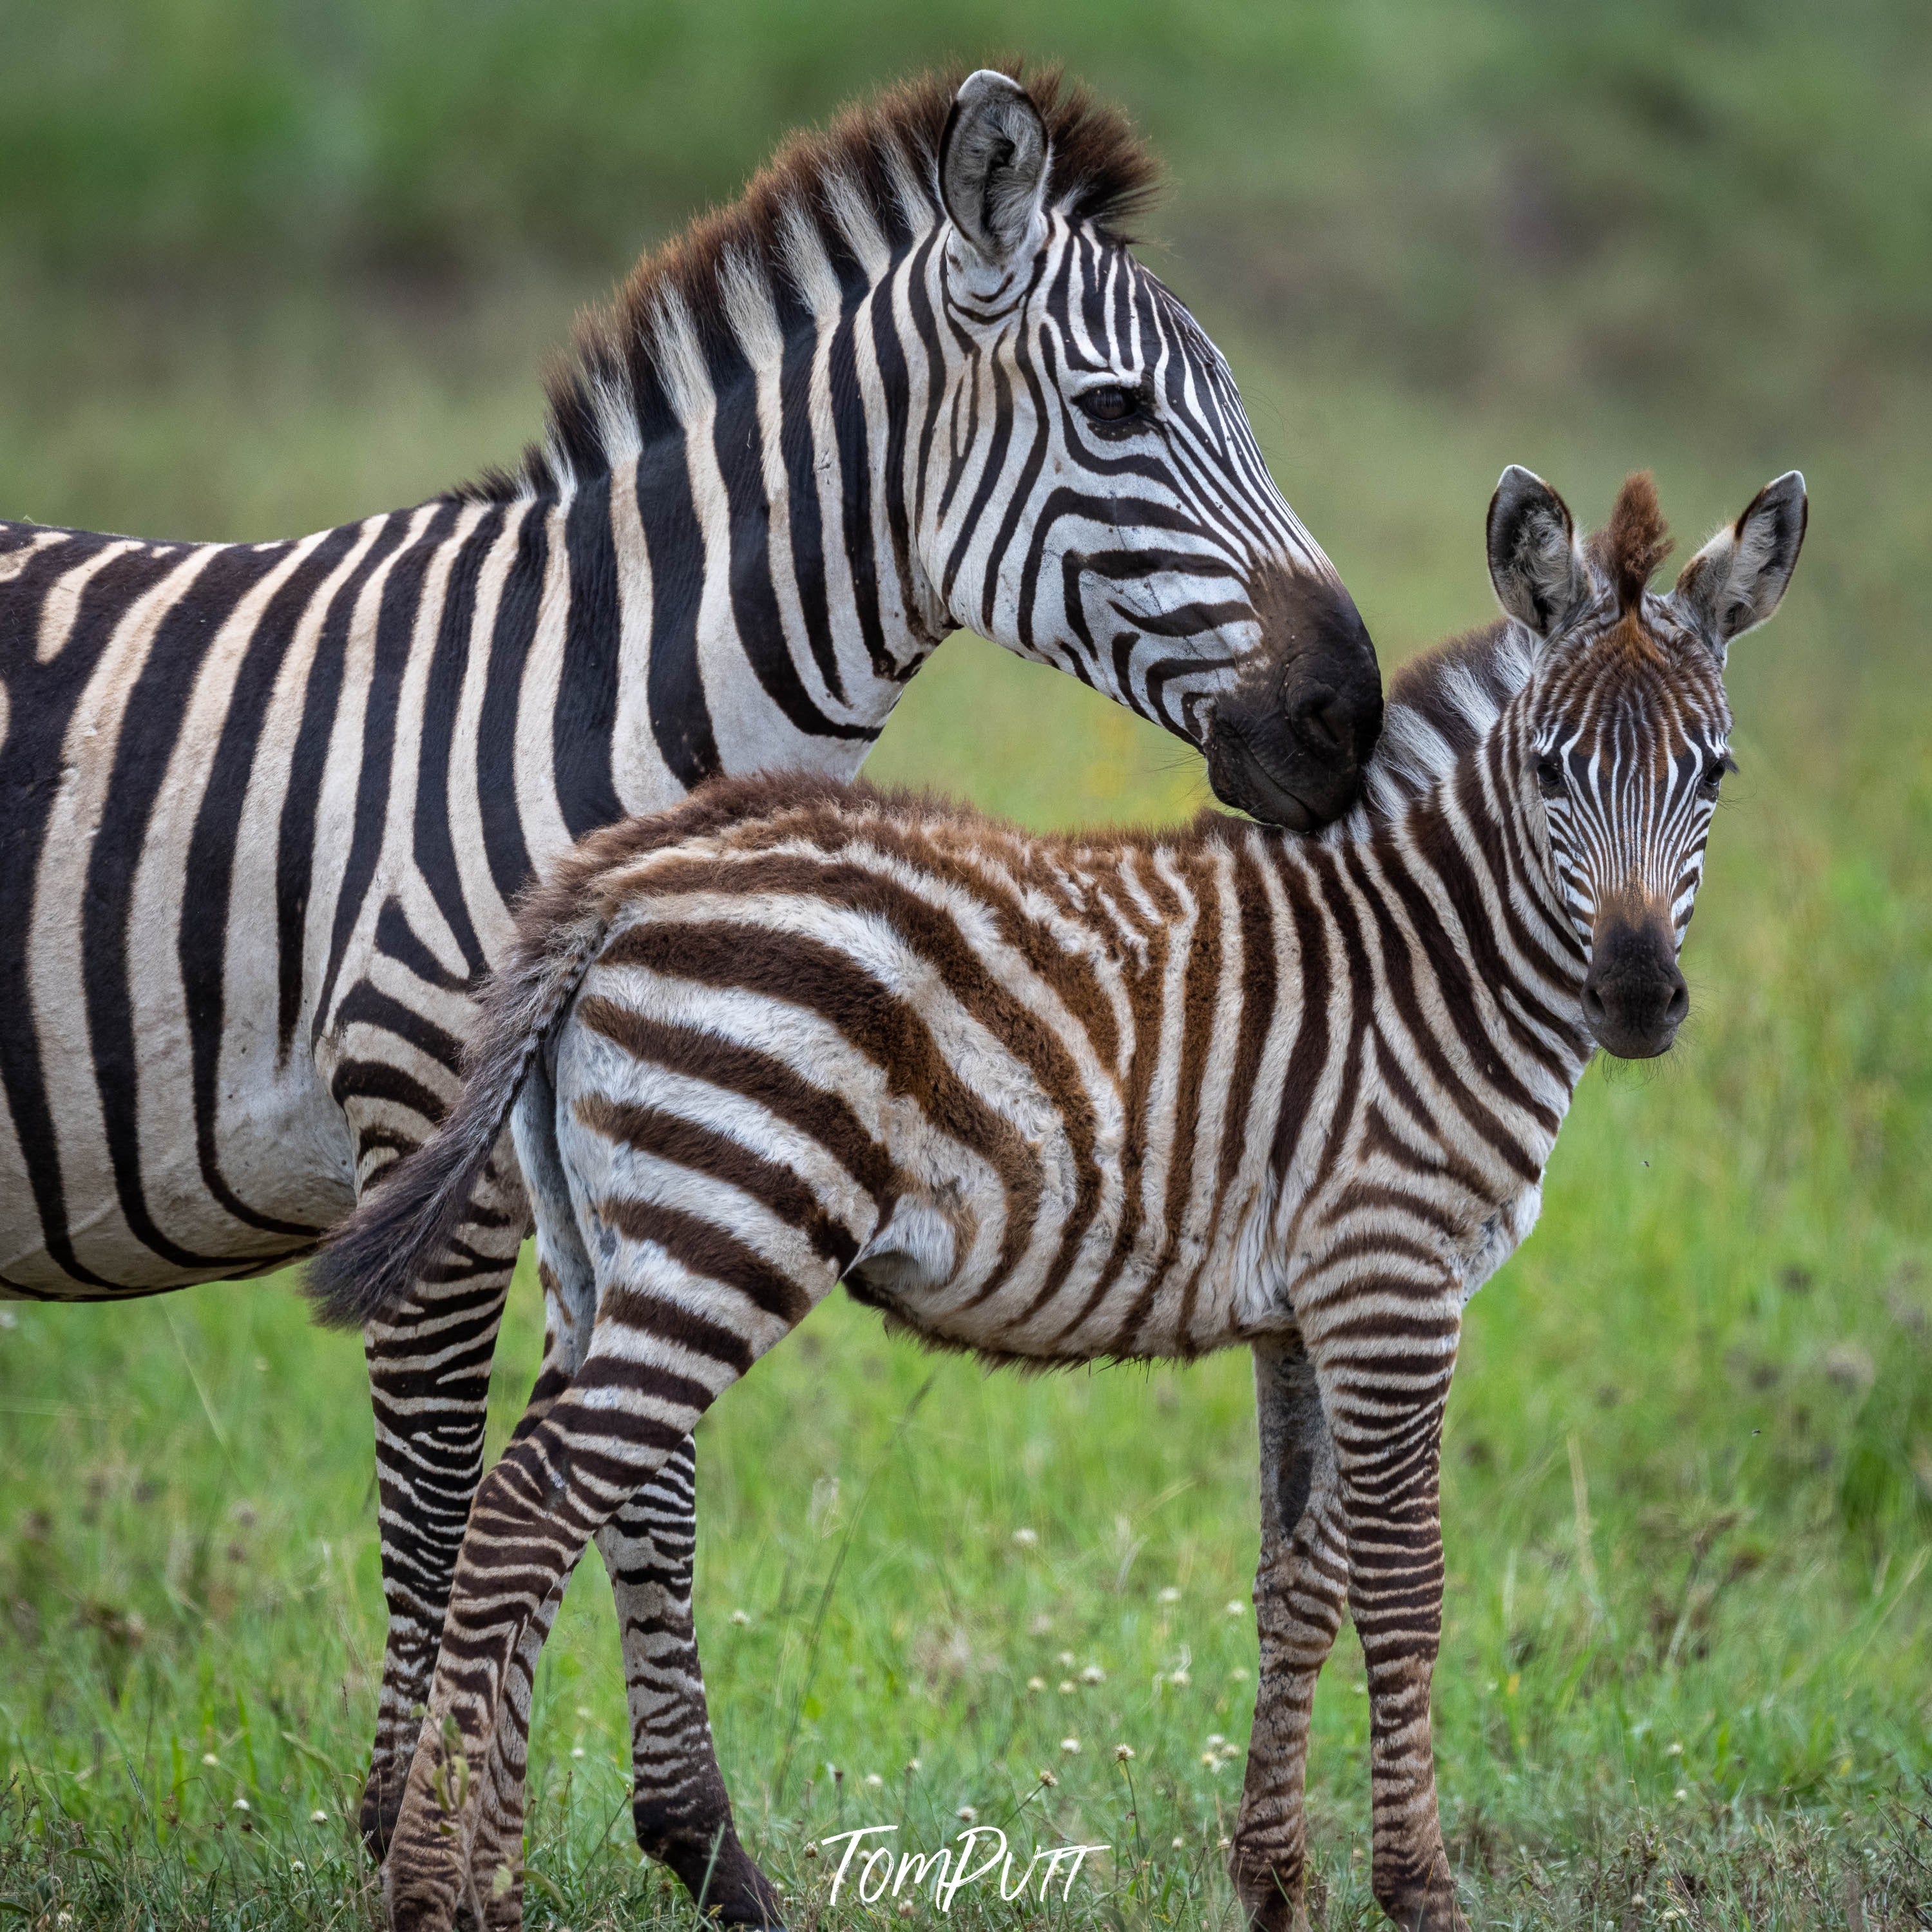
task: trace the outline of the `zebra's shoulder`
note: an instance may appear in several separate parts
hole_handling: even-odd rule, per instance
[[[1529,681],[1533,660],[1521,627],[1501,618],[1490,626],[1448,640],[1401,665],[1391,679],[1381,738],[1366,773],[1365,797],[1371,818],[1388,817],[1427,792],[1489,731],[1505,704]]]

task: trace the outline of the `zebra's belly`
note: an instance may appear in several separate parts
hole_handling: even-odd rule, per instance
[[[184,1042],[164,1037],[148,1042],[131,1106],[118,1112],[81,1037],[43,1035],[43,1089],[52,1100],[44,1130],[24,1140],[8,1110],[0,1108],[0,1295],[80,1300],[136,1294],[263,1271],[305,1252],[354,1205],[350,1151],[343,1116],[306,1059],[278,1067],[272,1046],[230,1038],[211,1120],[200,1119],[184,1072]]]

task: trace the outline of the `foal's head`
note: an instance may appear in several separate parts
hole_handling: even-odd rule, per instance
[[[1648,582],[1670,546],[1648,475],[1625,482],[1606,528],[1582,547],[1565,504],[1540,478],[1516,466],[1504,471],[1488,512],[1491,578],[1504,609],[1535,640],[1535,672],[1518,702],[1522,786],[1533,796],[1529,820],[1546,832],[1546,860],[1588,962],[1581,997],[1584,1022],[1600,1046],[1622,1058],[1650,1058],[1669,1049],[1689,1004],[1677,960],[1700,880],[1708,829],[1724,775],[1734,767],[1726,747],[1731,720],[1722,677],[1730,640],[1771,616],[1784,592],[1804,536],[1807,504],[1802,477],[1793,470],[1766,486],[1736,520],[1693,556],[1668,594],[1652,594]]]

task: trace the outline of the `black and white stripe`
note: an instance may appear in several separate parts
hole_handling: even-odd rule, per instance
[[[1561,500],[1525,471],[1508,472],[1492,510],[1492,568],[1513,619],[1404,673],[1364,806],[1313,842],[1213,817],[1175,835],[1038,839],[928,803],[793,777],[701,794],[681,812],[607,830],[568,860],[525,913],[520,944],[486,1009],[476,1072],[450,1123],[325,1252],[313,1286],[338,1319],[410,1293],[512,1113],[552,1312],[546,1366],[516,1443],[480,1489],[387,1874],[398,1926],[446,1928],[466,1887],[485,1897],[518,1856],[523,1712],[550,1602],[577,1557],[722,1394],[841,1280],[917,1336],[994,1358],[1060,1363],[1255,1346],[1262,1366],[1268,1526],[1258,1590],[1265,1672],[1233,1870],[1254,1918],[1284,1924],[1300,1909],[1302,1777],[1313,1683],[1346,1606],[1363,1640],[1371,1696],[1376,1896],[1403,1927],[1460,1924],[1437,1818],[1429,1711],[1443,1582],[1436,1455],[1463,1306],[1534,1225],[1544,1168],[1576,1084],[1597,1044],[1660,1052],[1677,1023],[1668,1000],[1726,750],[1725,644],[1774,607],[1796,557],[1804,498],[1795,476],[1770,486],[1662,598],[1643,589],[1663,540],[1647,478],[1633,479],[1592,556],[1577,548]]]
[[[1380,708],[1372,652],[1330,568],[1268,478],[1222,359],[1118,232],[1151,176],[1148,158],[1109,112],[988,74],[903,89],[787,149],[737,204],[643,265],[554,388],[548,434],[515,475],[289,543],[190,545],[0,524],[0,1293],[104,1300],[273,1268],[301,1254],[440,1118],[458,1088],[475,988],[509,941],[512,903],[534,873],[596,826],[671,803],[709,778],[776,770],[854,772],[908,679],[946,632],[969,624],[1205,746],[1230,796],[1275,818],[1331,816],[1352,797]],[[514,1174],[485,1177],[453,1250],[369,1334],[391,1636],[366,1827],[380,1841],[394,1802],[385,1774],[426,1690],[456,1550],[478,1474],[490,1352],[527,1209]],[[623,1522],[634,1694],[658,1708],[644,1658],[682,1609],[691,1534],[688,1468]],[[682,1645],[683,1770],[639,1790],[646,1843],[713,1852],[710,1754],[694,1650]]]

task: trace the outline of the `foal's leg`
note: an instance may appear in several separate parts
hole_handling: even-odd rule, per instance
[[[837,1269],[802,1240],[783,1266],[719,1233],[698,1274],[656,1241],[650,1205],[620,1200],[597,1210],[599,1258],[596,1320],[586,1354],[541,1421],[507,1450],[481,1485],[464,1543],[433,1690],[386,1869],[390,1910],[399,1932],[449,1927],[461,1902],[483,1913],[514,1886],[496,1878],[508,1852],[500,1826],[479,1829],[491,1749],[523,1684],[548,1606],[588,1542],[676,1450],[712,1400],[831,1288]],[[472,1852],[481,1850],[494,1862],[486,1869]],[[496,1769],[511,1768],[500,1748]]]
[[[1379,1904],[1405,1932],[1466,1932],[1440,1831],[1432,1757],[1430,1696],[1441,1630],[1444,1570],[1439,1506],[1439,1437],[1460,1331],[1461,1298],[1450,1285],[1418,1282],[1400,1261],[1377,1274],[1356,1274],[1333,1300],[1311,1310],[1303,1322],[1334,1444],[1348,1550],[1349,1605],[1365,1656],[1371,1720],[1372,1890]]]
[[[1313,1366],[1298,1339],[1257,1345],[1255,1352],[1261,1471],[1261,1551],[1254,1594],[1259,1640],[1259,1682],[1243,1797],[1229,1859],[1230,1876],[1256,1932],[1300,1932],[1307,1924],[1303,1898],[1305,1854],[1304,1788],[1310,1713],[1318,1675],[1331,1648],[1347,1602],[1348,1567],[1335,1460]]]
[[[730,1924],[782,1925],[783,1904],[740,1840],[713,1744],[692,1612],[695,1544],[695,1442],[686,1437],[652,1480],[623,1507],[596,1539],[612,1580],[625,1654],[634,1769],[633,1814],[639,1845],[680,1877],[705,1913]]]

